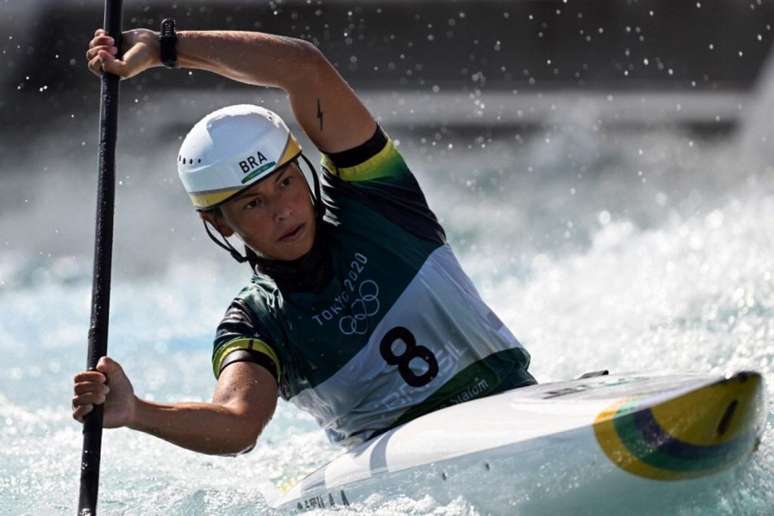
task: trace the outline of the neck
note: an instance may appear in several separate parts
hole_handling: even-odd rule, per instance
[[[321,290],[328,283],[331,273],[330,255],[327,249],[327,224],[318,221],[314,243],[309,251],[299,258],[291,261],[275,260],[258,256],[255,252],[248,248],[246,250],[248,261],[255,273],[269,276],[281,290],[292,292],[313,292]]]

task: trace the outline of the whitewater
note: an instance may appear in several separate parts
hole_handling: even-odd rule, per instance
[[[417,176],[458,257],[484,298],[532,354],[531,371],[540,382],[573,378],[589,370],[721,372],[754,369],[764,374],[769,400],[774,387],[774,173],[766,143],[774,125],[763,115],[768,101],[763,95],[746,99],[737,131],[706,135],[670,124],[621,129],[600,121],[599,106],[576,96],[557,96],[559,105],[538,127],[487,126],[510,108],[488,101],[486,92],[460,93],[460,109],[470,111],[469,125],[446,125],[441,117],[411,125],[411,114],[434,102],[432,95],[407,98],[390,113],[375,112]],[[71,113],[47,126],[33,143],[3,139],[4,168],[0,192],[0,423],[0,514],[72,514],[76,509],[81,443],[80,425],[70,418],[71,377],[84,367],[90,305],[97,134],[95,114]],[[121,107],[114,262],[109,353],[125,367],[139,396],[157,401],[208,400],[215,384],[210,361],[213,332],[230,299],[249,278],[249,271],[209,243],[175,175],[175,154],[188,126],[209,110],[229,102],[261,102],[285,115],[281,99],[253,91],[226,98],[213,94],[170,110],[171,97],[125,95]],[[269,511],[266,499],[341,453],[328,443],[312,419],[283,401],[253,452],[235,458],[202,456],[125,428],[104,432],[99,509],[102,514],[257,514]],[[770,407],[762,444],[747,465],[713,491],[684,499],[673,514],[765,514],[774,504],[774,412]],[[441,503],[430,492],[420,497],[373,495],[365,505],[342,510],[336,514],[479,514],[464,497]]]

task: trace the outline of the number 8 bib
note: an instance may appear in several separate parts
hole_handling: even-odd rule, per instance
[[[380,343],[380,353],[388,365],[397,365],[399,373],[405,382],[414,387],[420,387],[429,383],[438,375],[439,367],[435,355],[427,347],[416,344],[416,339],[410,331],[403,327],[395,327],[386,333]],[[427,363],[427,371],[418,375],[410,368],[410,362],[417,357]],[[402,355],[395,355],[392,348],[393,343],[399,339],[407,345]]]

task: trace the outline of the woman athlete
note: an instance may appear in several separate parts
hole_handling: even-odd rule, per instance
[[[114,40],[101,29],[96,31],[86,54],[90,71],[99,76],[105,71],[127,79],[161,65],[206,70],[249,85],[280,88],[286,92],[297,123],[322,154],[323,184],[281,118],[263,107],[248,105],[229,106],[203,117],[186,136],[177,159],[178,175],[212,238],[238,260],[250,265],[252,277],[231,303],[216,331],[212,361],[217,383],[211,403],[155,403],[138,398],[119,363],[103,356],[95,371],[80,372],[74,379],[73,415],[79,422],[98,404],[104,404],[104,426],[138,429],[192,450],[210,454],[237,454],[251,449],[274,412],[279,395],[312,414],[333,442],[350,447],[414,418],[449,405],[535,383],[528,371],[529,354],[482,300],[457,261],[416,180],[391,140],[346,82],[315,46],[303,40],[257,32],[183,31],[176,34],[168,23],[164,35],[142,28],[123,33],[123,58],[118,59]],[[245,243],[243,253],[231,246],[225,238],[235,235]],[[301,171],[308,166],[315,180],[311,189]]]

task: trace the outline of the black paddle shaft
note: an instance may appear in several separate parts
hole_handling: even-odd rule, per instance
[[[119,76],[104,73],[101,80],[100,133],[98,181],[91,319],[88,335],[87,370],[95,370],[98,360],[107,353],[114,214],[115,180],[115,152],[116,146],[119,90]],[[94,410],[86,416],[83,428],[83,439],[78,516],[95,515],[98,495],[103,417],[103,405],[95,405]],[[119,49],[122,29],[122,0],[105,0],[104,27],[108,34],[114,38]]]

